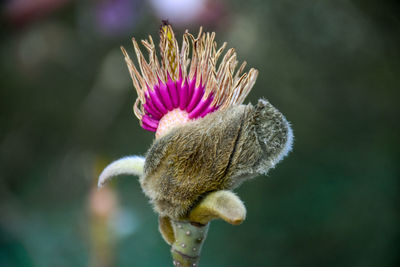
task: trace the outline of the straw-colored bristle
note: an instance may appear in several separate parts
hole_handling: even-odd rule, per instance
[[[220,63],[217,63],[227,45],[225,42],[219,49],[215,41],[215,33],[204,33],[201,27],[196,38],[186,30],[183,36],[182,45],[180,49],[171,25],[165,23],[160,29],[160,49],[161,61],[157,59],[156,47],[151,37],[141,42],[149,54],[149,59],[146,61],[135,39],[132,40],[140,72],[136,68],[125,49],[121,48],[125,58],[133,83],[138,95],[138,99],[135,103],[134,108],[135,115],[141,120],[142,127],[148,130],[156,131],[160,120],[166,113],[178,108],[188,113],[190,119],[202,117],[218,109],[225,109],[233,105],[241,104],[253,86],[257,76],[257,71],[252,69],[247,73],[243,73],[246,63],[242,63],[236,73],[235,70],[238,65],[236,51],[232,48],[227,50]]]

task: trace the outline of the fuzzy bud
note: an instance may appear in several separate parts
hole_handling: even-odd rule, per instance
[[[147,154],[144,167],[144,175],[139,179],[144,192],[150,199],[155,209],[161,216],[165,216],[175,219],[187,218],[189,212],[197,203],[209,193],[214,191],[234,189],[244,181],[261,174],[265,174],[290,151],[292,143],[292,131],[284,116],[266,100],[260,100],[256,106],[248,105],[235,105],[225,110],[219,110],[205,117],[174,128],[164,136],[155,140]]]

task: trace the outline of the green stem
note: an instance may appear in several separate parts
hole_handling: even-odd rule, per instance
[[[172,226],[174,230],[175,240],[171,247],[171,253],[173,258],[173,262],[174,266],[185,267],[197,267],[200,257],[201,249],[208,232],[209,224],[203,225],[196,223],[185,221],[171,221]]]

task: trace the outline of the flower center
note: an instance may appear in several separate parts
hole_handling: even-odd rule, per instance
[[[189,117],[189,113],[178,108],[177,108],[168,112],[163,116],[159,122],[156,133],[156,138],[159,138],[166,134],[166,133],[174,127],[188,122],[189,121],[190,121]]]

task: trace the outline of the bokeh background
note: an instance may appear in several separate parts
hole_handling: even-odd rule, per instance
[[[140,188],[136,177],[120,177],[98,192],[95,186],[98,174],[108,163],[124,155],[145,154],[155,135],[141,129],[131,109],[136,96],[119,47],[123,44],[133,57],[130,37],[141,39],[151,33],[156,40],[161,19],[169,19],[179,35],[187,28],[195,34],[201,24],[209,31],[216,31],[219,44],[226,41],[237,50],[240,59],[261,71],[258,80],[247,101],[254,103],[263,96],[284,113],[293,126],[295,137],[294,151],[269,174],[246,183],[236,191],[247,205],[248,217],[241,226],[232,226],[220,221],[213,222],[202,255],[201,266],[400,266],[399,173],[400,128],[399,124],[400,76],[400,5],[395,1],[361,0],[249,0],[245,1],[209,0],[89,0],[83,1],[61,0],[10,0],[1,2],[0,81],[0,266],[172,266],[168,247],[157,231],[157,219]]]

